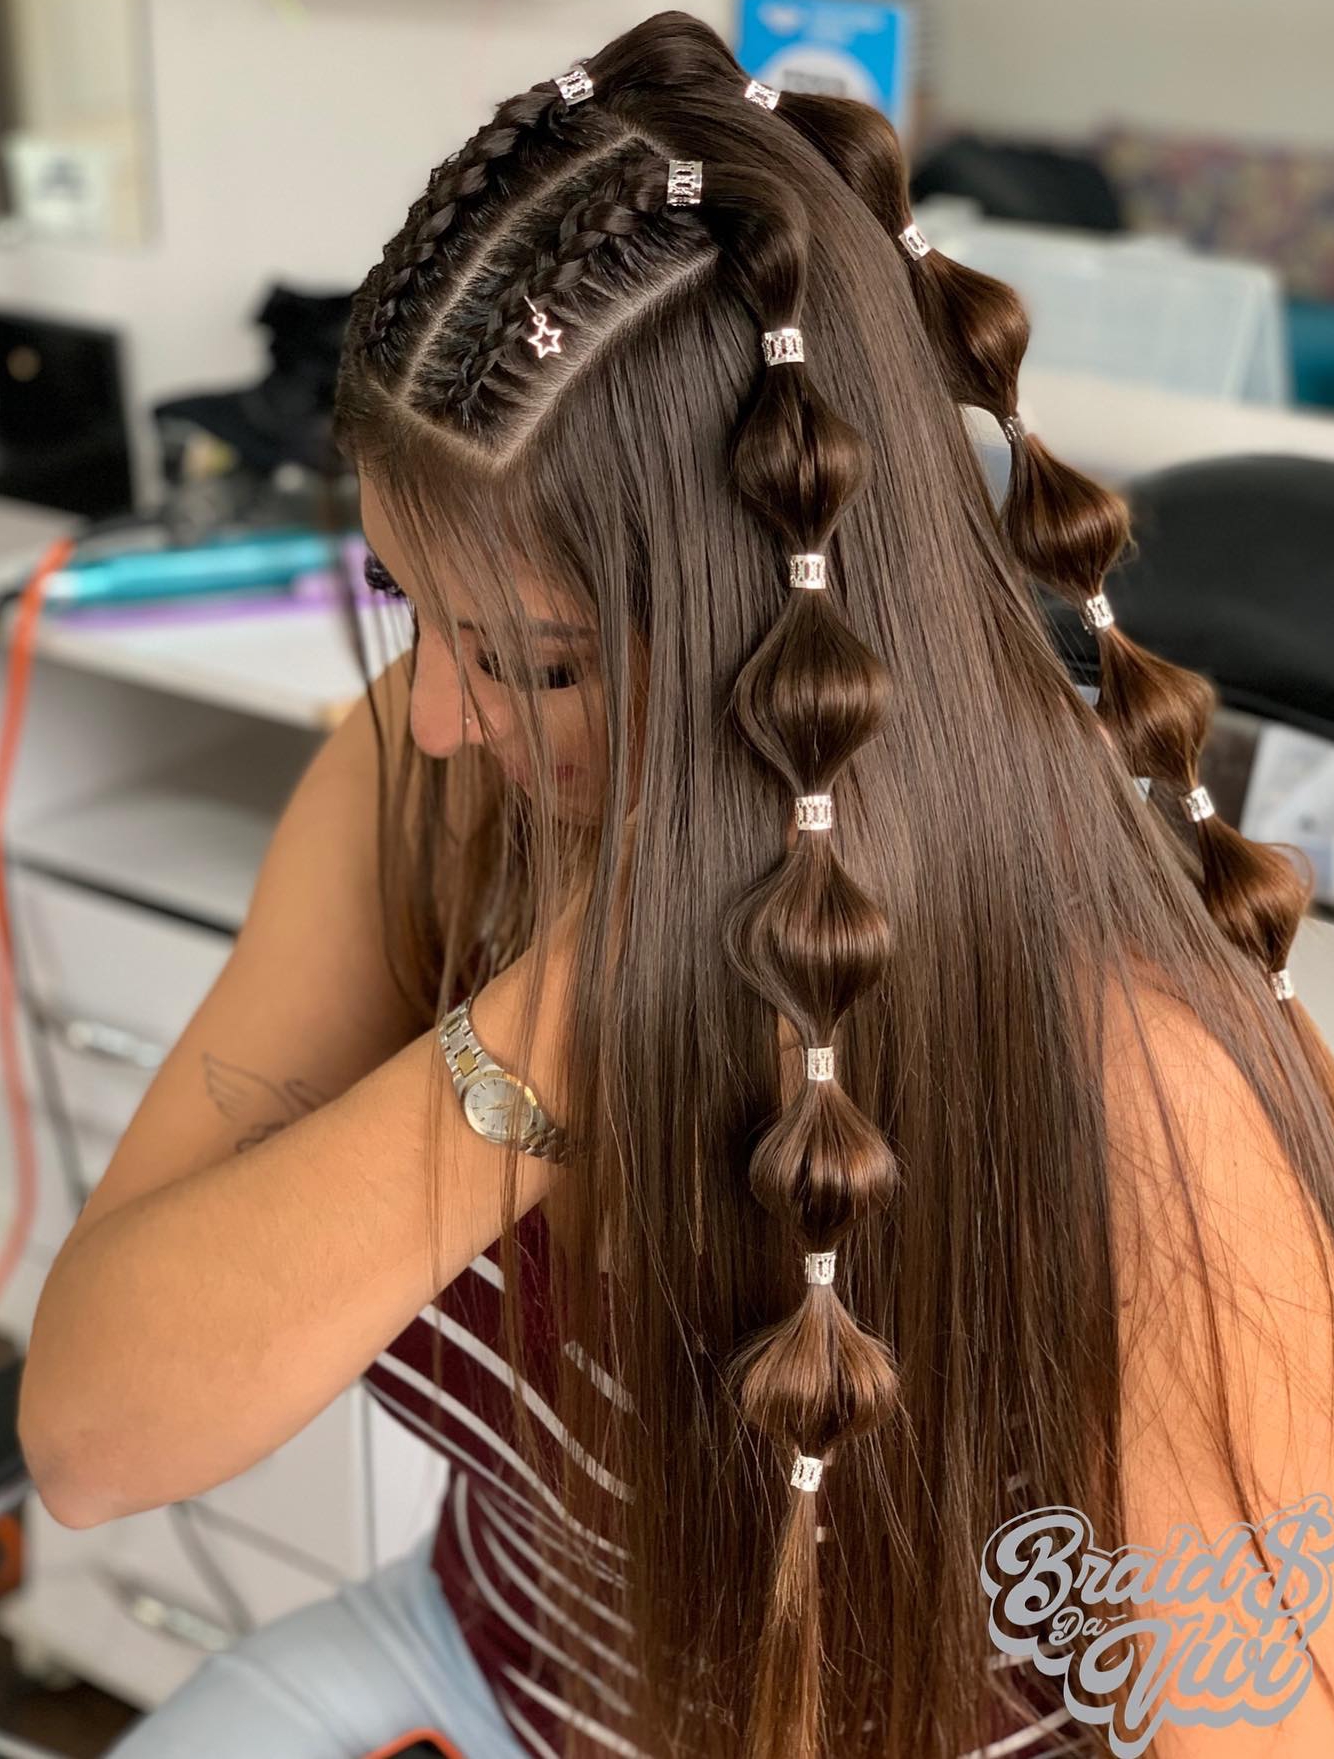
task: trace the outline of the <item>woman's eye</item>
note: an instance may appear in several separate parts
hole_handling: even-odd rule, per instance
[[[534,687],[539,689],[556,690],[571,688],[580,683],[583,673],[576,667],[565,663],[541,669],[534,676]],[[496,682],[507,685],[511,682],[505,675],[498,659],[494,655],[484,654],[478,657],[478,666]]]
[[[365,558],[363,570],[366,583],[371,590],[399,599],[406,599],[407,595],[390,574],[378,557],[368,551]]]

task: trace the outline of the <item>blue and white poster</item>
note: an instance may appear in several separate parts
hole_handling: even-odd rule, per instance
[[[774,88],[858,98],[882,111],[899,130],[906,126],[912,74],[913,8],[907,5],[858,3],[847,0],[742,0],[737,58],[749,75]]]

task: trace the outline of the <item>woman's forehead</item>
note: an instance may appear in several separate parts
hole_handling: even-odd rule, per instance
[[[444,595],[455,617],[466,621],[477,609],[476,583],[468,580],[466,569],[445,565],[443,559],[432,567],[430,585],[420,579],[417,546],[402,542],[374,479],[362,472],[360,476],[361,524],[367,543],[399,585],[422,596],[429,590]],[[583,609],[572,597],[553,588],[524,558],[513,558],[508,583],[523,611],[534,621],[552,620],[586,630],[593,625]]]

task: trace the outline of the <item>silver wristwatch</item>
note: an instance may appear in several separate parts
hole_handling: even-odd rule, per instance
[[[437,1034],[452,1074],[454,1087],[469,1125],[485,1139],[503,1145],[513,1127],[519,1148],[528,1155],[561,1161],[566,1145],[565,1133],[544,1111],[532,1089],[519,1077],[502,1068],[481,1045],[476,1036],[468,1013],[471,995],[442,1015]]]

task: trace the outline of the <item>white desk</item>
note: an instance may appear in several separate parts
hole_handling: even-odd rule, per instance
[[[1307,456],[1334,460],[1334,412],[1273,408],[1192,396],[1086,376],[1024,369],[1020,378],[1020,411],[1025,420],[1058,456],[1115,488],[1136,476],[1192,460],[1259,453]],[[999,434],[994,421],[979,414],[979,433],[995,441]]]

